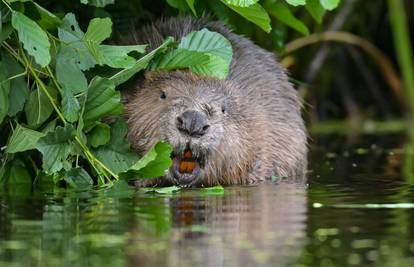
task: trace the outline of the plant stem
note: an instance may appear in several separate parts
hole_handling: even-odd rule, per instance
[[[21,51],[22,56],[28,69],[31,73],[35,79],[36,83],[45,94],[48,98],[54,109],[58,115],[59,117],[66,126],[67,122],[60,110],[56,104],[55,100],[53,98],[49,93],[46,87],[36,73],[36,72],[32,67],[27,58],[24,52],[25,51]]]
[[[7,1],[3,0],[2,1],[6,6],[9,10],[13,12],[13,10],[10,5],[9,5]]]
[[[62,93],[63,91],[59,84],[58,83],[49,66],[46,67],[48,73],[59,92]]]
[[[388,6],[390,14],[390,21],[392,29],[393,37],[398,60],[402,74],[403,78],[404,85],[410,108],[410,114],[413,118],[414,110],[414,79],[413,54],[408,27],[404,4],[403,0],[388,0]]]
[[[114,173],[104,164],[95,157],[92,153],[87,146],[85,146],[79,137],[76,134],[75,139],[80,146],[81,146],[85,153],[86,154],[91,157],[92,163],[95,163],[99,165],[103,170],[107,172],[113,177],[117,180],[119,179],[118,175]]]
[[[62,121],[66,126],[67,122],[60,110],[56,104],[54,99],[53,98],[49,93],[45,86],[29,63],[23,51],[22,52],[23,58],[25,62],[28,69],[31,73],[35,79],[37,84],[46,95],[57,113],[61,121]],[[117,175],[111,171],[108,167],[97,159],[92,153],[87,146],[85,146],[77,134],[75,137],[76,142],[81,146],[81,147],[87,157],[88,160],[95,169],[95,164],[96,164],[106,172],[108,173],[117,180],[119,179]],[[47,68],[49,72],[50,76],[54,82],[56,82],[50,68]],[[105,176],[108,180],[109,182],[110,178]]]

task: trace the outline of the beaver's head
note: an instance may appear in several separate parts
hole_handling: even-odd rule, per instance
[[[233,95],[234,90],[230,84],[226,81],[205,77],[200,77],[184,71],[153,73],[147,74],[144,82],[138,87],[136,92],[127,105],[126,110],[129,130],[128,137],[136,150],[140,153],[146,153],[158,140],[167,140],[173,148],[172,158],[173,164],[169,171],[163,179],[183,187],[206,184],[214,184],[226,174],[226,169],[235,171],[238,167],[242,168],[240,161],[242,146],[241,140],[245,139],[244,118],[240,111],[241,107],[237,97]]]

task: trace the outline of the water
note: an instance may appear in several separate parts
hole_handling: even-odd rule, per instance
[[[167,195],[151,194],[123,187],[108,189],[103,188],[80,192],[60,190],[48,191],[24,187],[0,191],[0,266],[414,266],[414,198],[410,165],[404,152],[404,139],[400,136],[365,137],[356,140],[342,137],[314,137],[314,145],[310,153],[310,171],[308,184],[295,184],[288,181],[270,182],[256,186],[226,188],[224,194],[197,190],[189,190]]]

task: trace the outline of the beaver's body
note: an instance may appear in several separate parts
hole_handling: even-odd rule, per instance
[[[278,63],[274,55],[254,44],[250,40],[232,33],[218,22],[182,18],[161,21],[142,29],[135,34],[136,43],[148,43],[152,49],[160,45],[167,36],[172,36],[178,40],[192,31],[204,28],[221,33],[232,43],[233,57],[228,77],[224,80],[198,76],[187,71],[178,71],[146,74],[146,80],[138,84],[135,95],[130,98],[126,111],[129,128],[128,138],[138,152],[145,153],[160,139],[168,140],[173,147],[174,164],[167,175],[148,184],[160,184],[177,183],[185,186],[223,184],[244,184],[257,182],[271,176],[303,177],[307,164],[306,132],[300,113],[300,104],[297,93],[290,83],[284,69]]]

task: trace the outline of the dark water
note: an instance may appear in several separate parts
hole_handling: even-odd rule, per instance
[[[50,192],[39,189],[34,190],[23,186],[0,192],[0,266],[414,266],[414,183],[411,154],[406,152],[403,137],[397,136],[365,137],[357,139],[338,137],[314,137],[314,145],[310,153],[310,171],[307,185],[290,183],[282,181],[251,187],[236,187],[226,188],[224,193],[214,193],[197,190],[189,190],[169,195],[150,194],[122,187],[107,189],[101,188],[83,192],[57,190]]]

